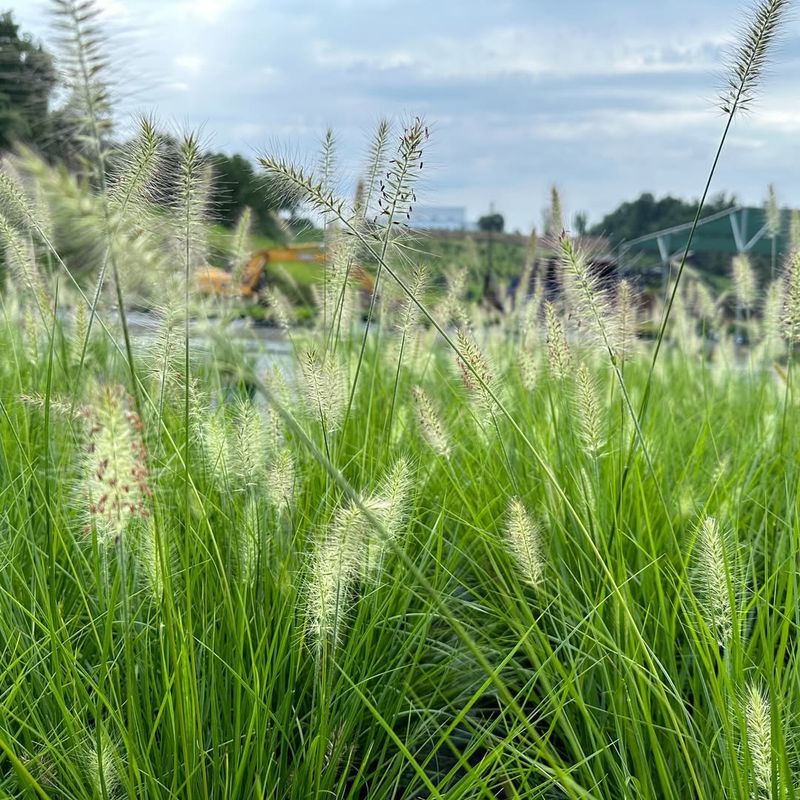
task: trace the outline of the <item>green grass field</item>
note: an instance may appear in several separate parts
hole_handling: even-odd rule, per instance
[[[768,364],[702,359],[673,342],[653,377],[654,404],[641,432],[648,451],[629,452],[633,429],[613,374],[596,348],[574,346],[548,358],[547,334],[533,327],[522,340],[513,319],[485,336],[486,375],[501,405],[465,385],[452,355],[424,328],[409,332],[401,363],[393,330],[375,330],[348,415],[347,386],[358,359],[358,340],[344,339],[323,363],[308,332],[292,339],[298,360],[289,386],[253,373],[243,355],[237,380],[219,371],[213,349],[198,353],[187,432],[180,375],[166,348],[135,353],[139,413],[122,353],[99,333],[89,348],[80,382],[75,378],[81,350],[66,329],[39,324],[22,331],[6,302],[0,339],[6,356],[0,374],[3,508],[0,583],[2,639],[2,790],[8,797],[696,797],[790,795],[796,753],[793,732],[800,687],[796,643],[798,621],[797,402]],[[648,352],[642,348],[623,368],[633,404],[644,396]],[[283,419],[258,389],[253,403],[245,382],[283,399]],[[562,358],[586,368],[558,375]]]

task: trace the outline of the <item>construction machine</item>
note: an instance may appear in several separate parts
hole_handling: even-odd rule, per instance
[[[325,258],[323,247],[319,244],[291,244],[286,246],[260,249],[253,252],[241,273],[241,279],[238,284],[234,284],[234,273],[212,266],[202,267],[197,273],[197,284],[200,291],[204,296],[226,297],[257,298],[268,282],[267,269],[270,264],[313,263],[323,265]]]

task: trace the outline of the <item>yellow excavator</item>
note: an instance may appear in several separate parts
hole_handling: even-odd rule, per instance
[[[235,286],[233,273],[217,267],[209,266],[203,267],[196,273],[198,289],[203,295],[211,297],[228,297],[257,298],[260,293],[268,282],[267,269],[270,264],[312,263],[322,265],[325,260],[324,250],[320,244],[291,244],[283,247],[265,248],[254,251],[241,274],[241,283]]]
[[[288,266],[294,263],[302,263],[323,265],[325,261],[325,252],[322,244],[291,244],[281,247],[265,248],[254,251],[241,274],[241,281],[238,285],[234,284],[233,273],[217,267],[209,266],[200,268],[196,273],[198,290],[206,297],[226,297],[250,299],[258,299],[262,291],[269,284],[268,268],[269,264],[284,264]],[[362,294],[368,297],[374,289],[374,276],[360,265],[354,265],[350,275]]]

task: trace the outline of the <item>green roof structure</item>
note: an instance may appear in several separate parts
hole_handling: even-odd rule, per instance
[[[768,227],[764,208],[735,206],[701,219],[698,223],[689,254],[741,254],[768,255],[772,253],[773,243]],[[682,256],[692,227],[692,221],[687,223],[648,234],[619,244],[619,261],[629,261],[650,253],[658,255],[662,264],[668,264]],[[780,231],[774,242],[776,252],[785,252],[788,246],[788,235],[791,210],[782,209]]]

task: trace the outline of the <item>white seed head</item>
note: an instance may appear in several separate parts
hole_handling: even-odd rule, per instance
[[[747,736],[747,741],[753,772],[753,777],[759,793],[759,798],[772,798],[772,743],[771,739],[772,723],[772,718],[769,698],[765,691],[755,682],[751,681],[747,686],[744,702],[744,712]]]
[[[100,541],[107,544],[116,543],[134,519],[149,519],[149,498],[152,493],[149,486],[146,453],[141,437],[141,423],[136,413],[129,409],[122,387],[101,387],[95,403],[86,409],[87,439],[81,459],[81,481],[78,496],[87,516],[88,530],[95,530]]]
[[[518,498],[511,498],[508,509],[505,530],[505,538],[508,549],[515,561],[521,578],[536,589],[540,586],[544,574],[545,564],[541,530],[536,522]]]
[[[471,335],[465,329],[459,328],[456,337],[461,356],[458,361],[464,383],[481,416],[486,420],[491,419],[497,409],[497,403],[492,395],[497,395],[498,385],[485,357]]]
[[[450,445],[438,414],[430,398],[420,386],[414,386],[413,395],[417,419],[423,437],[435,453],[445,458],[449,458],[450,450]]]
[[[745,255],[738,255],[733,258],[732,265],[732,278],[735,292],[738,303],[745,309],[750,309],[754,306],[757,292],[757,280],[749,258]]]
[[[733,635],[733,611],[730,594],[735,593],[732,546],[729,535],[722,531],[716,517],[706,515],[701,522],[697,531],[694,559],[694,574],[695,590],[707,625],[720,647],[727,647]]]
[[[309,348],[303,355],[301,363],[302,372],[305,382],[307,406],[310,414],[320,420],[328,434],[338,429],[346,404],[343,372],[331,353],[323,357],[316,348]]]
[[[570,350],[566,338],[563,326],[555,307],[550,301],[545,301],[544,306],[547,337],[547,350],[549,370],[553,379],[560,382],[569,377],[571,373],[572,361]]]
[[[605,444],[604,428],[600,405],[597,394],[597,390],[594,378],[585,363],[581,363],[577,371],[576,380],[575,410],[578,418],[580,439],[588,455],[592,458],[599,456]]]

